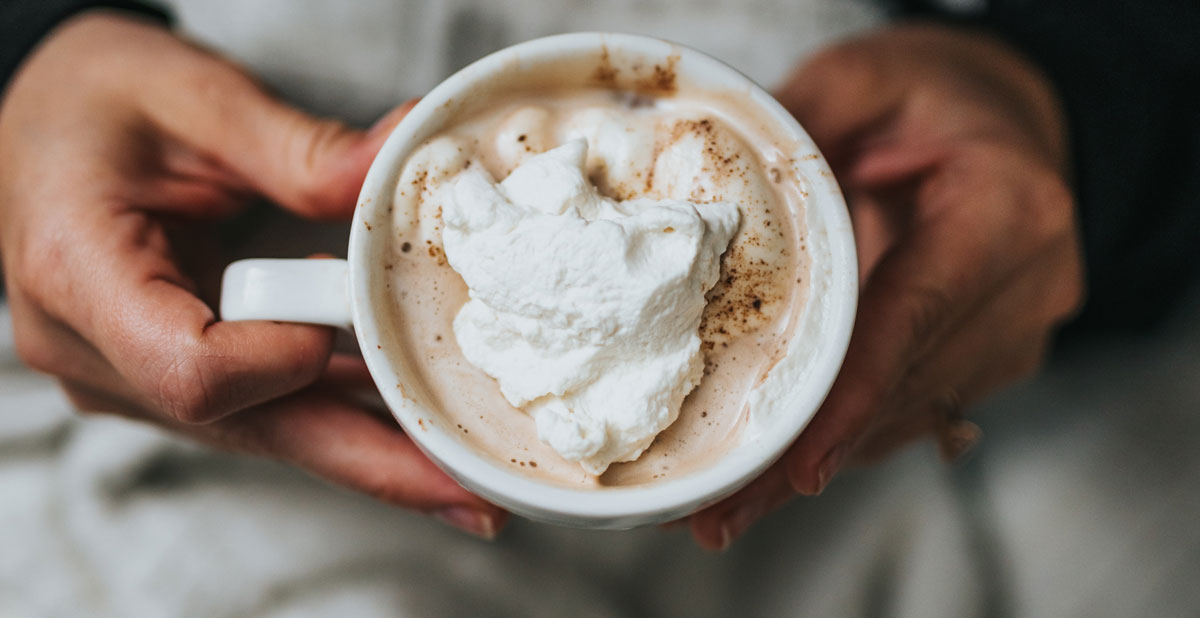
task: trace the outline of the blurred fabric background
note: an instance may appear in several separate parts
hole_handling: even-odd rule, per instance
[[[515,520],[494,544],[470,539],[433,521],[347,493],[270,462],[209,452],[144,426],[112,418],[77,417],[51,381],[25,370],[14,357],[8,309],[0,309],[0,616],[538,616],[1194,616],[1200,599],[1200,390],[1200,294],[1196,294],[1157,332],[1077,341],[1060,348],[1044,374],[996,397],[975,411],[986,438],[968,462],[945,468],[928,445],[914,446],[881,466],[845,473],[820,498],[797,500],[762,523],[724,555],[696,549],[685,531],[584,532]],[[306,108],[363,125],[484,54],[528,38],[570,30],[636,31],[676,40],[722,58],[768,87],[821,44],[880,23],[883,14],[869,2],[826,0],[559,2],[552,9],[537,1],[359,2],[187,0],[172,3],[183,31],[249,65],[286,98]],[[241,240],[241,254],[283,257],[344,250],[345,226],[305,224],[261,213]]]

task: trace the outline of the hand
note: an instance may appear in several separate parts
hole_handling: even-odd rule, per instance
[[[979,439],[979,428],[963,417],[964,408],[999,387],[1030,374],[1039,366],[1054,329],[1081,305],[1083,277],[1073,201],[1066,181],[1067,149],[1063,120],[1051,89],[1037,71],[1006,46],[984,35],[932,26],[911,25],[891,28],[826,50],[796,72],[778,94],[826,154],[847,196],[859,251],[862,291],[856,326],[843,367],[824,405],[779,463],[735,495],[691,517],[696,542],[708,548],[724,548],[751,523],[795,494],[818,495],[847,459],[871,461],[921,436],[935,435],[945,458],[955,458]]]
[[[409,108],[396,109],[365,135],[332,121],[312,118],[273,99],[234,65],[180,40],[160,28],[112,13],[90,12],[70,20],[45,39],[14,78],[0,108],[0,245],[19,354],[31,367],[55,375],[81,410],[116,412],[148,420],[215,446],[282,459],[317,475],[384,500],[434,514],[477,534],[491,536],[503,524],[504,512],[465,491],[428,461],[394,424],[354,401],[351,389],[371,383],[360,360],[331,355],[333,332],[329,328],[264,322],[218,322],[194,275],[220,271],[215,259],[187,269],[195,248],[215,239],[203,234],[203,222],[233,215],[248,197],[260,195],[303,217],[327,219],[349,218],[364,174],[382,141]]]

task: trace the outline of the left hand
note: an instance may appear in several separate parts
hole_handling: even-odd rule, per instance
[[[371,132],[359,132],[332,120],[314,118],[270,96],[252,76],[228,60],[186,42],[165,29],[119,12],[101,9],[80,13],[55,28],[23,63],[0,104],[0,260],[11,306],[15,346],[25,363],[56,378],[80,411],[113,413],[149,422],[214,447],[278,459],[332,482],[441,519],[480,536],[493,537],[508,514],[462,488],[427,458],[393,420],[362,401],[359,392],[374,388],[361,358],[333,354],[332,328],[265,321],[221,322],[213,309],[222,261],[212,222],[230,217],[255,196],[269,198],[294,214],[313,219],[349,219],[369,165],[391,129],[409,109],[405,105],[386,116]]]
[[[936,436],[944,456],[951,459],[968,449],[980,435],[979,428],[963,417],[964,408],[992,391],[1030,374],[1040,365],[1052,333],[1083,301],[1083,275],[1074,204],[1067,182],[1067,150],[1063,118],[1051,88],[1037,70],[1006,45],[985,35],[936,26],[909,25],[892,27],[828,49],[800,68],[778,94],[826,154],[846,193],[859,250],[862,290],[856,327],[841,371],[822,408],[781,460],[740,492],[691,517],[691,529],[700,546],[722,550],[759,518],[796,494],[819,495],[846,460],[872,461],[922,436]]]

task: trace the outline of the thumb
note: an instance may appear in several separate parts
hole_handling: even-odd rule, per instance
[[[336,120],[314,117],[271,96],[255,81],[230,63],[205,55],[196,62],[198,75],[183,76],[151,88],[143,107],[160,127],[225,167],[254,190],[291,211],[310,218],[342,219],[350,216],[369,165],[389,133],[413,105],[411,101],[388,113],[369,131],[355,130]]]
[[[854,156],[859,140],[878,129],[900,103],[903,93],[899,80],[891,79],[887,59],[863,42],[848,41],[821,51],[798,68],[775,93],[780,102],[791,112],[810,135],[837,172]]]

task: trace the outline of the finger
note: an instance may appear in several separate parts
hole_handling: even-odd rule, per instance
[[[146,409],[137,396],[114,369],[84,340],[76,336],[67,348],[70,357],[86,359],[86,362],[75,362],[86,369],[54,372],[68,397],[79,411],[115,413],[143,420],[156,421],[161,425],[174,428],[180,425],[162,419],[160,414]],[[361,404],[361,393],[368,390],[378,396],[374,383],[362,359],[348,354],[334,354],[317,382],[353,402]],[[380,398],[377,403],[385,409],[380,411],[368,405],[362,408],[396,427]]]
[[[899,410],[870,428],[859,441],[852,454],[852,461],[861,464],[871,464],[880,461],[894,452],[927,437],[933,437],[944,460],[950,462],[957,460],[973,448],[982,437],[982,430],[974,423],[963,417],[965,411],[960,397],[955,390],[946,388],[941,394],[919,405],[911,405]]]
[[[159,408],[175,419],[187,423],[206,423],[299,389],[315,381],[328,360],[334,336],[331,328],[260,321],[244,322],[219,322],[210,308],[170,277],[149,280],[137,290],[144,305],[129,308],[124,315],[107,320],[100,348],[105,349],[114,365]],[[137,342],[108,335],[122,331],[143,335]]]
[[[822,150],[836,172],[840,172],[843,165],[860,146],[859,142],[866,136],[879,133],[897,111],[903,99],[905,81],[890,74],[884,59],[864,45],[849,41],[820,52],[794,72],[777,92],[778,99],[793,114]]]
[[[255,193],[252,186],[216,159],[173,136],[160,134],[151,127],[138,126],[138,131],[151,133],[141,139],[142,147],[152,151],[146,162],[132,172],[139,174],[135,182],[125,183],[128,200],[132,205],[149,210],[183,214],[192,218],[209,219],[226,218],[242,210],[251,200]]]
[[[1019,214],[1025,191],[1007,186],[1009,175],[994,176],[988,165],[1003,163],[987,156],[977,160],[967,153],[958,153],[922,187],[919,197],[920,218],[908,238],[881,261],[864,288],[857,324],[842,369],[824,405],[787,455],[790,477],[798,492],[818,494],[832,477],[914,361],[983,300],[984,295],[1018,267],[1041,239],[1021,233],[1025,228]]]
[[[859,190],[847,187],[846,195],[848,210],[850,214],[858,261],[859,286],[863,287],[873,273],[880,261],[902,241],[911,225],[912,208],[896,207],[897,203],[912,203],[913,199],[907,199],[900,188],[893,193],[887,191]]]
[[[103,353],[90,341],[62,321],[40,310],[35,303],[30,303],[18,287],[11,289],[10,303],[16,328],[14,333],[19,354],[24,362],[35,369],[59,378],[68,396],[81,412],[112,412],[142,418],[147,417],[148,401],[154,401],[137,388],[109,362]],[[92,307],[91,303],[70,299],[70,306]],[[352,371],[343,361],[340,378],[345,375],[352,375]],[[124,300],[138,302],[136,296]],[[126,343],[136,343],[137,339],[132,338]],[[73,315],[77,320],[82,316]]]
[[[427,459],[404,433],[354,406],[319,389],[310,389],[302,393],[272,402],[252,411],[197,429],[219,444],[287,461],[331,482],[362,492],[384,501],[434,515],[456,526],[485,538],[493,538],[506,520],[505,512],[465,490]]]
[[[845,182],[857,187],[880,187],[899,183],[928,171],[946,158],[947,146],[936,142],[918,143],[907,141],[902,143],[882,143],[874,145],[870,150],[863,152],[846,175]]]
[[[1049,333],[1073,311],[1080,299],[1069,291],[1079,274],[1075,248],[1068,242],[1050,245],[1027,260],[1021,269],[997,292],[991,295],[984,307],[949,334],[944,341],[915,362],[879,415],[880,421],[866,433],[855,451],[855,458],[862,461],[874,461],[920,437],[934,435],[944,456],[952,460],[962,455],[979,437],[980,429],[962,418],[964,410],[997,388],[1029,376],[1041,365],[1047,349]]]
[[[877,425],[859,442],[853,454],[854,461],[866,464],[874,463],[899,448],[927,436],[933,437],[943,461],[953,463],[971,451],[982,438],[983,433],[980,427],[966,418],[964,405],[956,390],[948,388],[919,408],[911,408]]]
[[[322,478],[388,502],[429,513],[457,527],[485,538],[493,538],[507,519],[507,513],[465,491],[431,463],[399,429],[380,420],[329,390],[311,388],[283,400],[276,400],[260,408],[206,426],[185,425],[144,410],[135,403],[82,383],[63,379],[62,384],[70,399],[83,412],[114,412],[165,427],[220,448],[280,459],[298,466]],[[334,377],[349,366],[333,371]]]
[[[358,390],[376,390],[375,384],[363,359],[359,356],[348,354],[333,354],[322,378],[346,388]]]
[[[747,486],[728,498],[693,515],[689,519],[694,540],[703,548],[714,551],[724,551],[756,521],[781,505],[795,493],[790,484],[785,465],[777,463]]]
[[[335,387],[348,400],[353,402],[361,409],[372,414],[389,426],[395,427],[399,426],[379,391],[364,361],[361,356],[348,354],[333,354],[323,374],[318,383]]]
[[[333,334],[330,328],[267,322],[218,322],[211,308],[195,296],[192,283],[181,274],[169,255],[170,247],[162,227],[137,210],[108,215],[95,208],[74,223],[105,231],[79,235],[73,243],[56,249],[55,276],[39,289],[39,302],[51,316],[64,321],[91,343],[132,387],[144,405],[182,423],[204,423],[294,391],[316,380],[330,356]]]
[[[258,83],[236,67],[193,48],[179,48],[181,70],[172,72],[170,83],[138,92],[141,107],[157,126],[222,163],[260,193],[296,213],[313,218],[346,218],[351,214],[366,170],[391,128],[412,106],[407,104],[384,117],[386,123],[369,132],[356,131],[335,120],[313,117],[272,97]]]
[[[991,344],[996,330],[994,323],[985,318],[972,321],[970,326],[953,335],[949,343],[939,347],[927,356],[938,362],[918,364],[907,379],[923,384],[936,384],[941,391],[921,387],[920,392],[939,392],[940,396],[930,400],[923,400],[919,406],[904,404],[902,411],[895,411],[896,404],[890,400],[880,416],[884,418],[869,429],[851,451],[834,457],[842,458],[850,454],[858,461],[874,461],[898,447],[933,432],[940,437],[939,446],[947,460],[957,459],[975,445],[982,435],[977,425],[961,417],[965,403],[958,393],[945,385],[956,384],[973,402],[982,391],[981,377],[989,374],[989,368],[968,361],[978,357],[980,343]],[[756,521],[794,495],[795,491],[789,479],[786,462],[779,462],[748,486],[729,498],[690,517],[693,534],[698,544],[707,549],[724,550]],[[1016,296],[1024,302],[1025,296]]]

